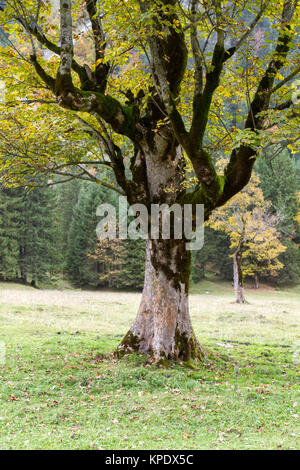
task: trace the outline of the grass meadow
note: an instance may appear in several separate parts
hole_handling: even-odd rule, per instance
[[[193,287],[190,302],[193,325],[199,339],[208,352],[208,360],[193,370],[177,365],[164,370],[148,365],[144,356],[131,356],[116,360],[112,353],[133,321],[139,304],[140,293],[70,290],[39,290],[14,284],[0,284],[0,449],[249,449],[298,449],[300,440],[299,415],[299,386],[300,340],[299,331],[300,287],[280,291],[265,287],[256,291],[252,289],[247,290],[247,305],[235,305],[231,285],[206,281]]]

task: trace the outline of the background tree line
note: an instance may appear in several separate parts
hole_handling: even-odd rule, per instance
[[[108,202],[118,207],[118,195],[103,187],[90,182],[75,180],[60,185],[32,190],[20,189],[0,189],[0,277],[4,280],[35,284],[56,283],[60,279],[67,279],[76,287],[100,287],[126,289],[141,289],[143,285],[145,248],[143,240],[116,240],[101,242],[97,241],[96,230],[97,222],[96,209],[99,204]],[[291,156],[287,150],[276,152],[275,148],[258,160],[255,170],[260,180],[260,187],[266,200],[271,202],[271,212],[281,215],[278,228],[281,242],[286,250],[278,256],[283,268],[272,274],[260,275],[261,280],[279,285],[296,283],[300,278],[300,232],[297,217],[299,209],[298,195],[300,179],[299,158]],[[232,250],[228,233],[207,226],[205,230],[205,249],[194,253],[193,258],[192,280],[197,283],[207,277],[232,282]],[[245,271],[251,267],[253,272],[253,260],[245,259]]]
[[[144,241],[124,240],[117,245],[113,241],[102,250],[97,239],[96,230],[97,222],[96,209],[99,204],[109,202],[117,206],[117,198],[107,190],[90,182],[74,180],[63,185],[35,189],[29,192],[24,189],[1,189],[0,194],[0,279],[7,281],[17,281],[34,285],[57,282],[61,278],[71,281],[74,286],[121,288],[138,289],[142,287],[144,274]]]

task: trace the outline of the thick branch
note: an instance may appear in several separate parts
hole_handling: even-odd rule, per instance
[[[19,16],[15,18],[23,27],[28,33],[35,37],[40,44],[44,46],[50,51],[59,56],[61,56],[61,47],[49,40],[43,32],[41,28],[37,23],[37,22],[29,24],[25,18]],[[81,84],[82,89],[94,89],[91,83],[85,67],[81,66],[73,57],[72,62],[72,69],[78,74]]]
[[[169,118],[177,138],[179,142],[182,146],[186,148],[187,144],[186,139],[188,134],[185,127],[182,117],[178,111],[174,98],[171,91],[170,86],[168,79],[168,74],[163,60],[162,60],[158,45],[156,39],[153,38],[151,41],[151,46],[153,60],[156,74],[158,78],[160,90],[160,97],[165,107],[166,112]]]
[[[197,109],[201,104],[201,98],[203,90],[203,66],[201,50],[197,35],[197,9],[196,11],[197,0],[193,0],[192,3],[191,12],[192,16],[191,21],[191,43],[194,60],[195,66],[195,82],[194,89],[193,106],[194,114]]]
[[[187,65],[188,53],[183,32],[180,24],[179,17],[175,14],[174,9],[178,0],[162,0],[159,2],[155,2],[155,15],[153,19],[155,20],[155,34],[149,34],[148,41],[152,54],[159,54],[160,60],[166,72],[167,80],[172,94],[175,99],[178,96],[183,78]],[[153,10],[153,1],[147,0],[139,0],[140,6],[142,13],[146,13]],[[156,70],[156,65],[154,62],[154,73],[159,76],[160,70]],[[166,7],[171,7],[168,11]]]
[[[57,85],[58,89],[63,87],[65,92],[68,88],[72,89],[73,88],[71,72],[72,70],[72,64],[74,52],[73,47],[72,17],[71,4],[71,0],[60,0],[60,25],[61,47],[61,56],[59,72],[57,78]]]
[[[95,58],[96,63],[95,76],[96,81],[98,86],[98,90],[104,92],[106,88],[108,74],[110,69],[109,64],[102,63],[105,56],[106,42],[105,34],[103,28],[100,14],[97,11],[97,0],[85,0],[87,10],[91,23],[93,35],[94,42]]]
[[[251,108],[245,124],[245,128],[256,129],[261,129],[263,125],[263,121],[257,117],[259,113],[268,109],[272,92],[273,85],[278,72],[283,66],[285,64],[286,58],[290,49],[290,44],[292,37],[290,25],[295,9],[292,0],[288,0],[284,2],[281,24],[281,28],[278,39],[276,48],[273,54],[270,62],[262,78],[261,79],[251,105]]]
[[[218,86],[223,67],[224,51],[224,33],[220,28],[218,31],[218,38],[214,50],[209,73],[207,72],[205,85],[203,93],[197,98],[197,106],[194,105],[192,123],[190,133],[190,137],[191,141],[196,148],[201,148],[208,120],[209,113],[214,93]]]
[[[32,55],[30,58],[33,65],[38,75],[47,86],[52,92],[55,92],[55,79],[48,74],[39,63],[35,55]]]

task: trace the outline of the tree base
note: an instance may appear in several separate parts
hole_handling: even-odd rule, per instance
[[[164,351],[159,351],[150,349],[146,352],[143,346],[143,342],[129,330],[116,351],[116,355],[119,357],[129,354],[143,354],[148,357],[148,362],[160,366],[166,366],[172,363],[184,363],[186,366],[194,368],[196,362],[203,362],[207,357],[207,353],[198,342],[194,334],[188,338],[186,334],[181,334],[176,330],[174,341],[175,341],[174,352],[167,355]]]
[[[198,342],[193,330],[189,313],[188,286],[190,267],[190,256],[186,251],[184,240],[147,240],[145,280],[142,298],[139,310],[134,323],[118,348],[119,354],[135,353],[140,354],[147,354],[151,363],[162,364],[169,361],[174,362],[183,362],[203,360],[206,355],[203,349]]]
[[[235,289],[236,303],[241,304],[245,304],[246,302],[244,290],[242,287],[237,287],[239,288]]]

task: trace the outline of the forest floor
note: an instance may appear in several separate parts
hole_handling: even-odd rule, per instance
[[[233,293],[230,285],[206,281],[193,287],[190,301],[193,324],[199,340],[208,352],[209,358],[201,367],[191,370],[177,365],[165,370],[146,365],[144,357],[134,356],[119,360],[113,358],[112,353],[133,321],[139,304],[140,294],[134,293],[68,290],[38,290],[13,284],[0,284],[0,449],[295,449],[300,447],[299,408],[299,389],[300,339],[299,334],[300,288],[281,290],[266,288],[247,291],[247,304],[240,306],[233,303]]]

